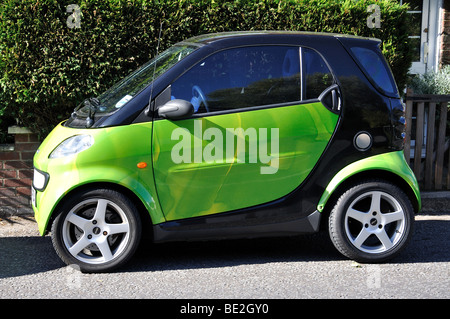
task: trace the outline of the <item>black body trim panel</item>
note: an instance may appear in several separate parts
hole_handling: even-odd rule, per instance
[[[285,218],[284,220],[278,216],[266,216],[252,212],[242,212],[240,213],[230,212],[214,215],[196,217],[188,219],[176,221],[172,221],[159,224],[153,226],[154,242],[158,243],[176,241],[188,241],[211,240],[237,238],[248,238],[269,237],[292,236],[317,232],[319,228],[321,213],[316,211],[303,218]]]

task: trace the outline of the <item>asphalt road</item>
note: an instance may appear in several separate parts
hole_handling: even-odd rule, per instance
[[[197,299],[197,304],[201,304],[201,299],[271,299],[326,298],[401,299],[405,298],[422,299],[448,299],[450,295],[450,213],[431,211],[416,217],[415,230],[412,242],[400,256],[388,263],[378,265],[360,264],[344,258],[335,250],[325,233],[293,238],[281,238],[211,242],[179,243],[152,245],[149,250],[141,250],[127,266],[114,273],[106,274],[83,274],[61,263],[53,249],[50,237],[39,237],[36,224],[31,216],[3,218],[0,222],[0,299],[59,298],[138,298]]]

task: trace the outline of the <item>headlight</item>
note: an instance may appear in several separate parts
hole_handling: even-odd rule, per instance
[[[89,135],[77,135],[70,137],[65,140],[56,147],[50,154],[49,158],[60,158],[76,154],[91,147],[94,143],[93,137]]]

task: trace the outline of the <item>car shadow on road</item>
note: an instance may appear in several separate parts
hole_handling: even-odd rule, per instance
[[[194,242],[183,242],[147,245],[138,251],[133,261],[122,271],[155,271],[206,268],[227,267],[248,264],[258,264],[279,262],[336,260],[343,259],[335,250],[324,234],[316,234],[293,237],[284,237],[249,239]]]
[[[117,271],[124,272],[155,271],[226,267],[250,264],[258,264],[282,262],[292,262],[343,261],[347,259],[340,255],[330,241],[326,232],[316,234],[293,237],[264,238],[258,239],[213,241],[205,242],[188,242],[157,244],[144,244],[129,264]],[[40,273],[51,271],[65,266],[54,251],[50,237],[29,236],[25,237],[0,237],[0,279]],[[408,246],[397,258],[393,259],[390,263],[409,263],[450,262],[449,236],[450,232],[450,219],[434,219],[416,220],[413,238]]]
[[[316,234],[293,237],[286,237],[240,240],[230,240],[207,242],[189,242],[146,245],[146,250],[141,249],[131,263],[121,271],[153,271],[235,266],[237,265],[279,262],[335,261],[347,259],[338,253],[329,239],[327,231]],[[450,262],[449,236],[450,232],[450,220],[416,220],[412,240],[402,253],[389,263],[413,263]]]
[[[54,251],[53,248],[50,237],[29,236],[25,237],[0,237],[0,279],[4,278],[22,276],[50,271],[64,266]]]

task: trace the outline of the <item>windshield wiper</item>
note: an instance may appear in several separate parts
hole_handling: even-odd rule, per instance
[[[86,126],[87,128],[91,127],[94,123],[94,117],[99,108],[101,108],[100,101],[95,97],[91,97],[86,99],[76,108],[72,114],[72,118],[76,117],[78,111],[82,108],[87,108],[88,110],[88,115],[86,119]]]
[[[93,97],[89,98],[87,98],[84,102],[84,104],[87,108],[88,106],[89,112],[88,116],[86,119],[86,126],[87,128],[91,127],[94,123],[94,118],[95,114],[97,111],[100,104],[100,102],[97,98]]]

